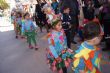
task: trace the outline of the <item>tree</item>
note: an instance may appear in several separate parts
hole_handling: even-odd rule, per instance
[[[4,10],[5,9],[9,8],[9,7],[8,3],[4,0],[0,0],[0,9]]]

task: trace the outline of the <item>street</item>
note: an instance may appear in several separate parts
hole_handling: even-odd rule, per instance
[[[6,23],[7,27],[5,27],[5,26],[6,25],[1,23],[3,23],[3,19],[0,19],[0,66],[0,73],[52,73],[52,71],[51,71],[46,63],[45,51],[45,47],[46,49],[48,44],[46,38],[46,34],[45,29],[43,33],[38,32],[37,39],[37,41],[40,47],[38,51],[35,51],[35,49],[32,49],[32,50],[28,48],[28,44],[27,44],[25,39],[23,39],[23,40],[19,38],[20,39],[16,39],[15,36],[15,34],[13,30],[12,29],[13,27],[11,23],[9,27],[8,25],[10,24],[7,25]],[[110,64],[102,64],[102,73],[110,73]],[[71,73],[70,71],[67,73]],[[4,25],[4,26],[1,26],[1,25]]]

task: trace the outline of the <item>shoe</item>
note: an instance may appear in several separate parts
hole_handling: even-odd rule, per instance
[[[72,42],[73,44],[77,44],[77,42],[73,41]]]
[[[16,39],[18,39],[18,36],[16,34]]]
[[[38,50],[40,48],[37,46],[35,46],[35,50]]]
[[[33,49],[33,46],[29,46],[29,49]]]
[[[23,36],[19,37],[22,39],[25,39],[25,37]]]

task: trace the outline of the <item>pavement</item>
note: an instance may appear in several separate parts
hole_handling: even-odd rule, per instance
[[[5,18],[2,18],[1,20],[0,18],[0,73],[53,73],[49,68],[47,64],[46,65],[45,49],[46,48],[48,47],[48,43],[46,37],[46,32],[44,29],[43,33],[39,32],[38,33],[37,38],[36,36],[37,40],[37,41],[40,47],[38,51],[35,51],[35,49],[32,49],[32,50],[28,48],[28,44],[27,44],[26,40],[23,40],[19,38],[20,39],[15,39],[15,34],[13,30],[13,25],[8,21],[3,19]],[[110,65],[109,63],[105,63],[105,61],[108,61],[108,56],[107,58],[108,54],[108,52],[103,52],[104,57],[105,56],[105,58],[104,63],[103,61],[101,65],[102,69],[102,73],[110,73]],[[74,73],[69,70],[68,73]],[[71,45],[74,46],[76,45]],[[107,55],[106,57],[105,54],[106,55]]]

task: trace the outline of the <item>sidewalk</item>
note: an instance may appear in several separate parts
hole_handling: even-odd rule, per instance
[[[0,32],[3,32],[13,30],[14,28],[10,21],[5,17],[0,17]]]

